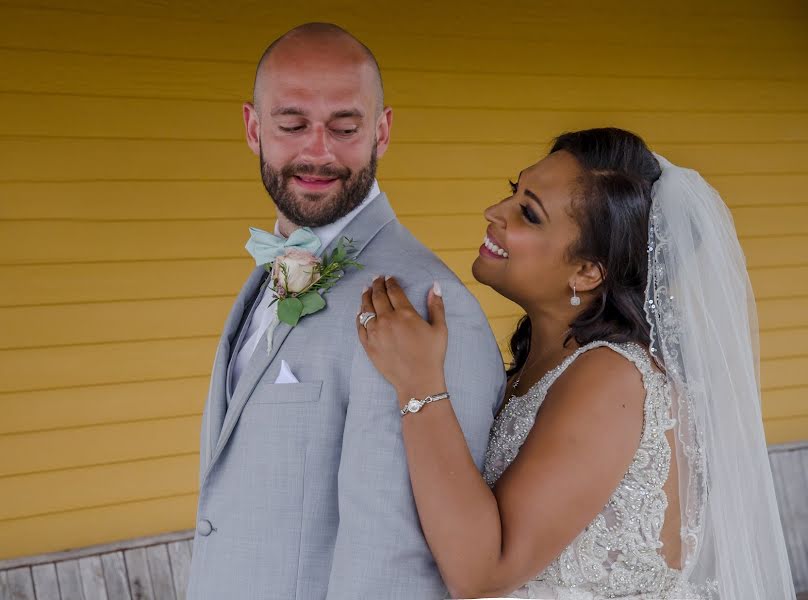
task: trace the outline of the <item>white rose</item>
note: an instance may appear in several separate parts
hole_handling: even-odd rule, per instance
[[[299,293],[319,280],[321,276],[319,270],[321,262],[314,254],[296,248],[286,249],[284,254],[275,259],[272,270],[272,280],[276,291],[283,297],[289,294]]]

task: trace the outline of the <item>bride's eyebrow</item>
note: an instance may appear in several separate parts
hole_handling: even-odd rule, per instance
[[[548,222],[551,221],[549,215],[540,198],[534,193],[528,189],[524,189],[523,191],[525,195],[536,202],[540,207],[544,213],[547,218]]]

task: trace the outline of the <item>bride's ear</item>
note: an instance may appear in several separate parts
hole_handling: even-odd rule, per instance
[[[601,264],[587,261],[581,264],[569,284],[571,288],[574,282],[577,291],[582,292],[592,291],[603,283],[605,276],[605,272]]]

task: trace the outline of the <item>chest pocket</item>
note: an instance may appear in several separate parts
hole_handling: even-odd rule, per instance
[[[249,400],[249,404],[293,404],[319,401],[322,387],[322,381],[282,384],[259,383],[253,391]]]

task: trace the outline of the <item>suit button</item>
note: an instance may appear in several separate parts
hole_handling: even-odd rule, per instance
[[[204,536],[208,536],[213,530],[212,524],[206,519],[200,519],[197,525],[197,531],[200,535]]]

